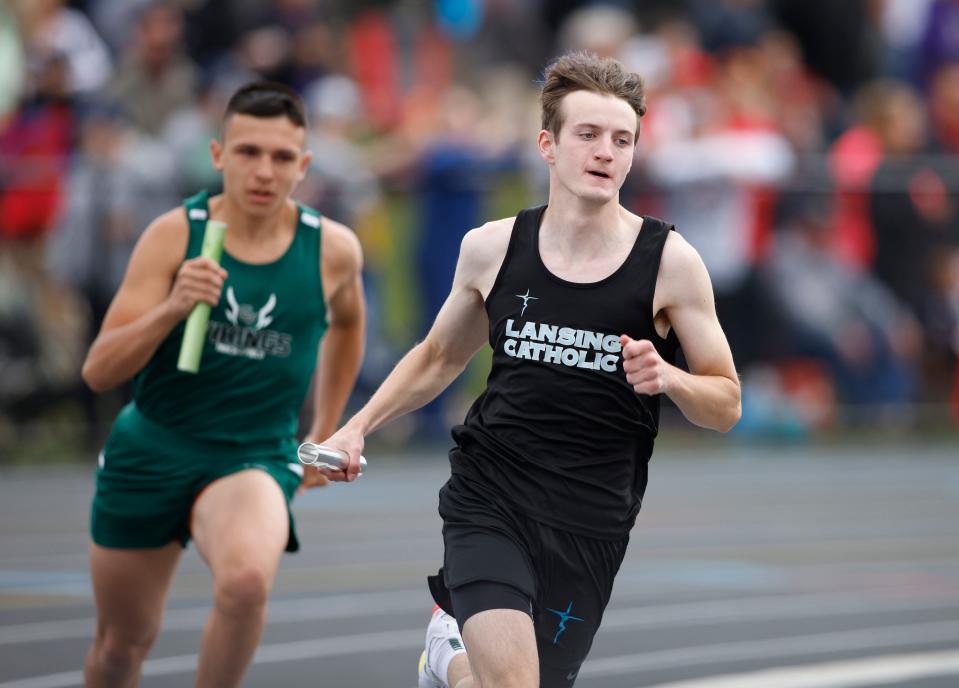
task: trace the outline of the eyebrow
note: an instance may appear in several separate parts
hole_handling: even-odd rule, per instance
[[[582,127],[600,130],[606,129],[603,126],[587,122],[582,122],[580,123],[572,124],[573,128],[578,128]],[[632,137],[635,133],[627,129],[618,129],[612,132],[615,134],[620,135],[624,134]]]
[[[272,155],[281,153],[284,154],[290,154],[295,156],[298,152],[298,150],[291,147],[281,147],[272,149],[266,148],[256,143],[244,141],[240,140],[241,141],[235,141],[230,144],[230,148],[237,149],[242,148],[253,149],[257,151],[264,151]]]

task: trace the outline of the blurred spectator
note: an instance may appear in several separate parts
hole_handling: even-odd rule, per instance
[[[417,263],[424,301],[424,331],[429,327],[448,293],[460,244],[466,232],[482,223],[484,215],[484,196],[489,187],[490,162],[477,135],[482,107],[474,93],[461,88],[454,88],[449,91],[443,101],[435,132],[424,144],[416,161],[416,178],[414,190],[417,200],[421,230]]]
[[[855,408],[894,407],[898,413],[917,400],[917,361],[921,348],[921,329],[909,310],[897,302],[890,292],[868,273],[849,270],[836,259],[831,249],[833,226],[830,193],[799,193],[788,194],[783,203],[786,208],[784,223],[778,228],[774,249],[762,272],[764,285],[773,297],[777,313],[785,327],[786,355],[811,357],[824,363],[837,387],[840,401]]]
[[[141,131],[150,135],[158,135],[171,114],[192,102],[195,96],[197,81],[196,69],[184,52],[182,40],[182,18],[179,10],[168,1],[155,0],[142,9],[123,55],[122,61],[108,87],[109,94],[120,104],[130,121]]]
[[[876,239],[869,203],[869,187],[882,161],[888,156],[906,156],[918,153],[925,145],[926,138],[923,111],[916,92],[904,83],[888,80],[878,80],[868,84],[857,93],[854,103],[855,121],[829,148],[829,162],[837,193],[834,246],[838,258],[854,269],[867,269],[873,264],[876,253]]]
[[[793,148],[800,153],[817,153],[825,147],[827,137],[841,111],[841,101],[835,88],[811,72],[803,62],[801,49],[796,39],[789,33],[779,30],[772,30],[762,35],[757,44],[766,65],[764,87],[770,94],[773,117]]]
[[[922,39],[922,50],[921,79],[922,84],[928,84],[934,73],[944,64],[952,62],[959,62],[959,0],[934,0],[929,10],[926,24]]]
[[[920,49],[931,7],[935,0],[885,0],[881,3],[880,28],[884,46],[882,62],[882,69],[885,76],[910,82],[915,86],[920,85]]]
[[[310,117],[310,128],[307,139],[307,147],[314,152],[309,174],[297,191],[297,195],[319,210],[352,226],[357,226],[357,216],[370,210],[379,200],[379,183],[356,140],[363,134],[365,120],[357,86],[351,79],[343,75],[330,75],[314,82],[304,94]]]
[[[945,64],[938,69],[933,76],[931,84],[929,100],[929,111],[933,137],[938,149],[942,152],[954,156],[959,155],[959,61]]]
[[[128,42],[130,36],[134,31],[139,16],[145,8],[156,0],[125,0],[121,3],[114,0],[87,0],[85,4],[90,17],[96,29],[108,47],[112,55],[117,55],[123,52]]]
[[[184,8],[185,41],[191,58],[205,70],[209,71],[221,57],[234,49],[243,34],[261,24],[264,3],[259,0],[202,0],[198,2],[180,3]],[[114,0],[99,0],[105,4],[115,4]]]
[[[644,161],[653,182],[663,190],[663,214],[671,219],[704,259],[713,283],[719,314],[740,367],[762,355],[751,323],[760,297],[755,282],[755,266],[767,253],[772,226],[771,207],[775,187],[789,177],[795,167],[795,153],[772,117],[773,102],[765,86],[767,66],[758,49],[743,47],[728,51],[720,67],[716,88],[708,92],[700,90],[674,94],[658,104],[681,114],[665,126],[658,125]]]
[[[920,99],[907,92],[890,101],[894,124],[890,125],[885,141],[886,155],[875,174],[870,187],[870,211],[876,239],[875,273],[892,291],[913,310],[924,328],[927,345],[927,394],[942,401],[947,390],[943,389],[943,381],[948,378],[955,360],[955,330],[956,314],[951,305],[954,286],[951,266],[953,257],[959,249],[959,208],[954,190],[959,171],[956,161],[922,154],[927,151],[926,117]]]
[[[360,143],[369,130],[357,87],[353,80],[343,74],[333,74],[317,80],[310,85],[303,96],[310,116],[306,147],[314,153],[307,176],[297,188],[295,196],[329,216],[344,222],[354,228],[363,246],[364,256],[363,278],[367,302],[367,337],[364,359],[357,384],[362,394],[371,394],[396,362],[397,354],[388,333],[383,278],[391,258],[388,247],[390,230],[383,218],[385,212],[380,182],[373,169],[369,156]]]
[[[195,101],[173,113],[168,119],[161,132],[159,139],[167,148],[175,166],[173,178],[174,191],[179,197],[186,198],[198,189],[206,189],[212,194],[219,192],[222,182],[221,177],[213,167],[210,155],[210,141],[220,136],[220,127],[229,95],[235,91],[235,87],[219,82],[208,82],[200,88]]]
[[[774,28],[774,21],[768,10],[766,0],[687,0],[692,21],[697,26],[704,49],[712,53],[721,52],[726,49],[744,45],[757,45],[761,36]]]
[[[329,74],[335,61],[334,54],[336,43],[332,32],[325,22],[313,21],[299,27],[293,32],[291,62],[289,84],[302,92],[308,89],[313,83]]]
[[[76,289],[90,305],[94,318],[94,331],[99,324],[120,279],[117,264],[117,239],[134,234],[132,211],[140,199],[133,197],[121,164],[121,151],[129,134],[127,126],[116,113],[98,110],[89,113],[81,128],[79,147],[73,158],[67,184],[67,199],[59,218],[59,225],[47,249],[50,271],[57,281]]]
[[[870,204],[871,218],[876,234],[875,271],[900,297],[921,315],[930,287],[930,256],[948,243],[955,209],[933,160],[919,155],[927,150],[927,129],[925,111],[917,94],[904,85],[876,86],[877,109],[874,130],[882,148],[883,158],[873,177],[870,187]]]
[[[636,34],[638,27],[632,13],[622,7],[610,4],[599,3],[580,8],[569,14],[561,25],[557,38],[562,50],[585,50],[603,57],[619,58],[624,44]]]
[[[4,129],[0,129],[0,207],[0,245],[7,239],[22,242],[38,242],[49,230],[60,205],[65,172],[72,143],[74,114],[68,86],[68,66],[63,56],[52,54],[35,64],[31,93],[21,104]]]
[[[485,0],[485,20],[479,28],[479,34],[472,40],[462,45],[465,59],[480,69],[492,64],[507,65],[535,74],[550,57],[551,48],[548,44],[551,38],[539,18],[540,3],[536,0]]]
[[[445,34],[456,40],[464,40],[475,35],[484,21],[486,0],[435,0],[436,19],[439,26]]]
[[[850,94],[878,73],[878,57],[875,38],[879,19],[875,12],[877,5],[867,0],[769,0],[774,16],[782,27],[794,34],[802,46],[804,60],[811,70],[827,79],[845,94]]]
[[[19,3],[24,40],[30,61],[45,63],[55,56],[63,58],[66,68],[66,91],[71,94],[91,93],[101,87],[109,78],[112,65],[108,49],[87,17],[80,11],[67,6],[65,0],[32,0]]]
[[[83,303],[69,291],[50,281],[43,272],[39,253],[34,246],[34,251],[15,254],[0,250],[0,420],[11,419],[14,424],[13,444],[27,439],[23,430],[29,421],[60,405],[64,401],[81,399],[84,389],[79,372],[86,350],[89,317]]]
[[[4,120],[16,107],[24,80],[24,57],[18,34],[18,26],[16,17],[7,5],[3,4],[0,8],[0,132],[4,127]]]
[[[94,333],[98,328],[106,308],[119,285],[133,247],[150,220],[180,202],[174,180],[175,170],[173,155],[162,142],[137,132],[116,109],[106,107],[88,113],[83,125],[78,150],[72,161],[68,184],[68,194],[48,249],[48,265],[56,279],[78,289],[89,303],[94,317]]]
[[[284,81],[302,92],[310,106],[309,146],[316,155],[297,197],[356,227],[366,249],[372,339],[360,386],[374,389],[396,352],[430,324],[451,280],[456,249],[463,233],[491,214],[488,204],[533,205],[544,193],[545,171],[534,144],[536,80],[546,59],[566,49],[585,49],[619,58],[645,78],[649,108],[621,202],[636,213],[667,216],[699,251],[711,272],[720,316],[742,370],[748,420],[778,394],[785,405],[771,422],[798,434],[836,418],[832,381],[839,400],[853,404],[914,398],[916,366],[923,368],[922,401],[943,400],[959,348],[959,7],[959,0],[561,0],[489,0],[417,3],[363,2],[349,6],[312,0],[18,0],[0,4],[0,405],[41,411],[46,399],[70,398],[77,370],[64,375],[69,345],[83,346],[89,321],[97,322],[145,223],[197,187],[217,188],[207,146],[218,133],[225,95],[260,75]],[[443,400],[427,410],[426,428],[443,426]],[[790,223],[774,223],[776,204],[794,209]]]
[[[400,79],[395,32],[385,12],[371,10],[363,14],[350,26],[348,38],[349,55],[354,77],[360,89],[364,108],[375,128],[386,131],[398,124],[401,113]]]
[[[336,45],[336,38],[322,19],[320,8],[321,4],[315,0],[277,0],[269,3],[261,3],[252,25],[239,36],[236,42],[241,48],[241,62],[264,78],[283,83],[302,91],[310,82],[322,76],[328,71]]]

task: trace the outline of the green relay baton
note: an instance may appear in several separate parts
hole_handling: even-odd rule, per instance
[[[177,367],[181,372],[198,373],[199,365],[211,311],[210,303],[198,302],[194,306],[187,319],[178,359]],[[223,250],[227,225],[223,221],[209,220],[206,224],[202,245],[201,255],[219,264]]]

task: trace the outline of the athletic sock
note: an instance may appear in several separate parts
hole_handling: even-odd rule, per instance
[[[456,620],[436,606],[427,630],[425,654],[425,661],[421,673],[437,682],[444,688],[448,688],[448,671],[450,663],[455,656],[466,652]]]

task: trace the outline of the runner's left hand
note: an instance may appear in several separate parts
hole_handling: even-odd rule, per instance
[[[674,368],[664,361],[655,348],[652,342],[648,340],[634,340],[626,335],[621,335],[621,342],[623,349],[623,367],[627,381],[633,388],[636,393],[650,395],[668,393],[673,375]]]

